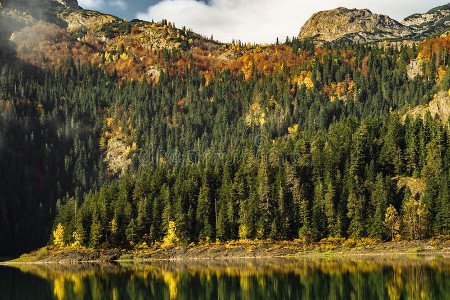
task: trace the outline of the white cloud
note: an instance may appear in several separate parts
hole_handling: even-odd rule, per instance
[[[109,5],[110,5],[121,10],[126,10],[127,8],[127,3],[125,1],[121,0],[112,0],[114,1],[109,1]]]
[[[127,8],[127,3],[123,0],[78,0],[79,5],[82,7],[87,9],[100,10],[111,8],[119,9],[122,10],[126,10]]]
[[[207,2],[196,0],[163,0],[158,3],[149,7],[147,11],[136,14],[137,18],[147,20],[157,20],[166,19],[174,23],[178,26],[185,26],[197,32],[207,36],[213,34],[216,39],[226,42],[236,39],[246,42],[274,42],[277,37],[283,39],[287,36],[296,36],[304,22],[315,12],[326,9],[330,9],[342,6],[350,8],[368,8],[376,13],[387,14],[397,19],[401,19],[415,12],[424,12],[435,6],[445,4],[447,1],[431,0],[424,1],[420,0],[369,0],[365,1],[357,0],[318,0],[314,1],[306,0],[211,0]]]
[[[78,0],[79,6],[80,6],[86,9],[99,9],[103,7],[105,3],[104,0]]]

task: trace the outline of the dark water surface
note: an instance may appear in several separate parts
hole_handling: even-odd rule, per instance
[[[450,299],[450,260],[445,258],[371,258],[369,259],[320,259],[220,261],[168,262],[161,263],[120,265],[110,264],[50,265],[18,265],[14,267],[0,266],[0,299],[200,299],[390,299]]]

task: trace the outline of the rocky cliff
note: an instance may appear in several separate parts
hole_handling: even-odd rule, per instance
[[[319,12],[313,15],[300,30],[299,38],[313,38],[319,41],[324,41],[328,42],[337,41],[358,42],[363,43],[368,42],[416,40],[424,38],[435,34],[439,34],[449,30],[450,24],[450,4],[435,8],[424,14],[416,14],[411,16],[400,22],[393,19],[388,16],[376,14],[366,9],[354,9],[340,8]]]
[[[387,16],[375,14],[366,9],[360,10],[356,9],[339,8],[315,13],[305,24],[300,31],[299,37],[304,38],[313,37],[319,40],[326,41],[333,41],[345,38],[349,38],[356,41],[366,42],[371,41],[397,37],[407,36],[413,33],[411,29]]]
[[[6,7],[19,8],[24,9],[22,8],[37,9],[35,8],[42,9],[54,5],[61,5],[69,9],[79,9],[78,0],[0,0],[0,8]]]
[[[436,33],[438,34],[449,29],[450,27],[450,4],[448,4],[443,6],[437,7],[423,14],[415,14],[404,19],[401,23],[406,26],[408,26],[418,34],[423,35],[427,35]]]

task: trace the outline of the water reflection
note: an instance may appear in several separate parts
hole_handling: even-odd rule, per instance
[[[220,261],[160,262],[149,264],[139,264],[117,265],[113,264],[53,265],[20,265],[13,267],[0,267],[0,284],[1,298],[10,299],[192,299],[424,299],[450,299],[450,260],[443,258],[373,259],[347,259],[343,260],[323,259]]]

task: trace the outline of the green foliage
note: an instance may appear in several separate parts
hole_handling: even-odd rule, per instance
[[[74,39],[80,39],[84,37],[87,33],[88,31],[86,27],[81,27],[79,28],[71,34]]]
[[[126,35],[130,33],[131,31],[131,23],[123,21],[117,21],[119,22],[115,22],[107,23],[103,24],[100,30],[101,31],[105,34],[105,37],[110,38],[112,38],[118,35]]]
[[[103,230],[97,211],[94,211],[93,215],[92,216],[92,221],[90,235],[90,246],[93,247],[99,247],[101,244],[103,240]]]
[[[0,75],[0,175],[4,179],[0,184],[0,238],[7,246],[0,249],[1,253],[15,253],[36,248],[46,242],[56,224],[63,224],[68,241],[76,231],[81,245],[127,247],[132,243],[153,243],[162,241],[173,220],[179,242],[189,243],[209,240],[268,239],[301,239],[312,241],[327,237],[382,237],[386,211],[391,202],[402,216],[401,231],[408,233],[404,238],[417,238],[449,233],[449,125],[430,117],[425,120],[402,119],[399,112],[430,100],[433,92],[439,88],[435,81],[419,77],[410,82],[406,76],[406,66],[417,53],[411,49],[384,49],[353,45],[333,48],[324,44],[320,58],[267,75],[256,72],[249,80],[227,70],[217,71],[207,84],[201,72],[194,67],[178,72],[170,60],[158,83],[126,82],[70,60],[59,70],[5,70]],[[114,132],[105,125],[110,117],[125,138],[136,143],[136,152],[130,153],[131,167],[126,175],[109,174],[107,164],[104,160],[106,148],[98,145]],[[355,82],[356,90],[344,101],[331,101],[325,87],[347,80]],[[410,232],[410,218],[417,209],[411,209],[403,199],[416,198],[426,210],[426,224]],[[426,184],[425,192],[415,195],[406,187],[397,190],[395,180],[404,177],[422,177]],[[292,83],[292,78],[303,71],[313,73],[314,87],[310,90]],[[246,119],[250,110],[257,108],[265,113],[265,124],[247,124]],[[127,24],[111,24],[104,29],[115,34],[128,31]],[[173,57],[181,54],[162,50],[159,55]],[[437,69],[436,59],[428,63],[428,69]],[[310,45],[295,46],[309,52]],[[296,124],[295,134],[288,134]]]

